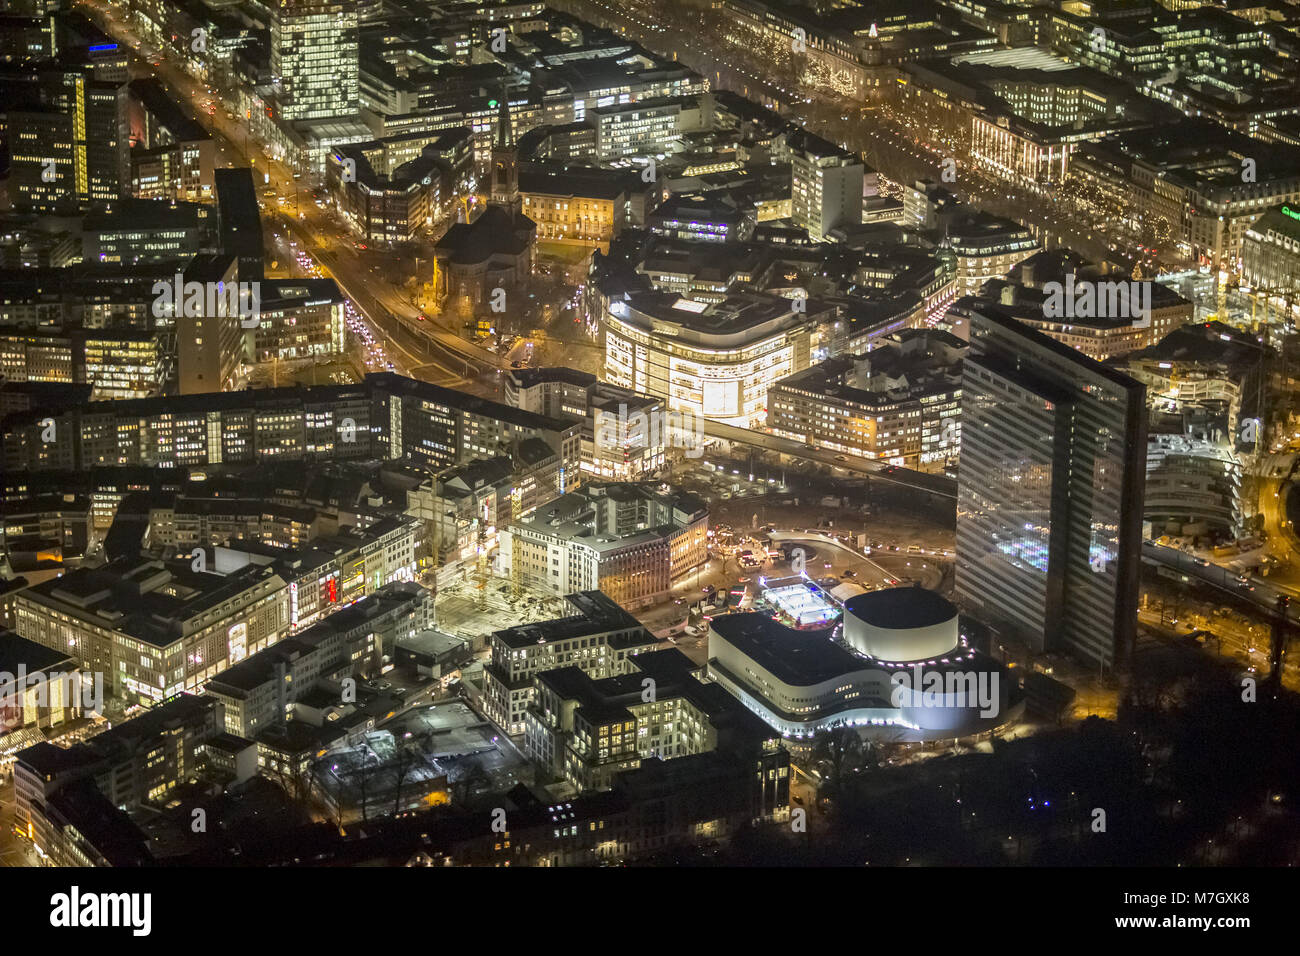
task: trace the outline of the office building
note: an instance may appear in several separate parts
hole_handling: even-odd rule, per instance
[[[1147,422],[1144,385],[1020,324],[993,305],[972,315],[970,351],[963,364],[962,447],[958,494],[956,596],[966,610],[1037,653],[1065,650],[1102,671],[1125,666],[1135,638]]]
[[[234,392],[217,392],[127,401],[78,403],[52,410],[28,408],[5,420],[2,440],[5,468],[15,470],[87,469],[99,466],[139,465],[164,468],[220,464],[251,464],[261,460],[389,459],[409,458],[416,466],[434,468],[512,453],[526,439],[538,438],[560,458],[553,477],[556,495],[581,483],[582,423],[539,415],[463,392],[378,372],[359,385],[272,388]],[[41,423],[53,417],[54,431]]]
[[[108,208],[100,207],[85,216],[82,221],[83,262],[91,263],[133,265],[143,263],[171,263],[188,260],[210,246],[207,240],[211,225],[209,209],[200,203],[143,199],[125,199]]]
[[[222,702],[225,732],[252,740],[271,727],[281,727],[292,718],[292,706],[315,689],[319,681],[333,681],[348,677],[367,678],[381,674],[385,661],[394,655],[397,642],[425,630],[432,618],[432,593],[413,583],[393,583],[334,613],[302,631],[230,667],[205,685],[203,695]]]
[[[581,423],[537,414],[461,392],[384,372],[367,376],[367,385],[381,407],[376,418],[376,452],[386,458],[408,458],[426,467],[439,468],[480,458],[511,456],[515,448],[528,438],[539,438],[560,457],[559,467],[555,473],[555,490],[558,495],[581,483]]]
[[[812,134],[799,130],[788,137],[792,177],[791,194],[791,219],[798,226],[805,228],[812,239],[822,241],[831,230],[862,222],[865,168],[860,158]]]
[[[648,759],[672,760],[704,753],[756,748],[775,734],[716,683],[702,683],[696,676],[697,666],[677,649],[641,653],[631,658],[629,673],[598,679],[573,664],[541,672],[535,677],[536,699],[525,712],[524,752],[546,776],[565,781],[577,792],[610,789],[617,774],[638,768]],[[647,700],[646,686],[655,687]]]
[[[183,283],[200,282],[204,290],[233,290],[242,297],[241,306],[250,307],[246,316],[228,304],[238,300],[233,296],[205,295],[203,303],[196,306],[187,296],[183,302],[172,301],[171,306],[160,306],[155,309],[174,321],[176,334],[177,382],[179,394],[186,395],[235,389],[240,381],[240,366],[245,353],[246,324],[260,324],[260,318],[255,314],[256,298],[244,293],[256,287],[240,284],[237,257],[222,254],[195,256],[183,273]]]
[[[216,201],[216,226],[221,250],[228,255],[235,255],[238,260],[238,276],[241,281],[260,280],[264,274],[264,252],[259,203],[251,167],[216,169],[213,176]]]
[[[600,591],[569,594],[566,599],[576,612],[569,617],[521,625],[491,634],[490,638],[491,662],[484,668],[481,687],[471,688],[471,699],[479,695],[484,713],[511,737],[525,733],[525,713],[535,700],[534,678],[544,672],[571,665],[598,679],[631,672],[633,656],[653,649],[659,642],[638,621]]]
[[[674,195],[667,198],[646,216],[646,225],[652,234],[670,239],[713,243],[742,242],[753,238],[757,216],[753,210],[744,208],[728,196],[707,197],[700,195]]]
[[[10,156],[9,196],[16,212],[73,215],[95,203],[118,201],[128,192],[130,183],[127,89],[122,79],[106,79],[97,74],[94,63],[76,62],[76,57],[45,61],[33,68],[11,67],[0,72],[0,93],[4,97]]]
[[[509,405],[555,418],[576,420],[582,423],[582,471],[594,480],[643,481],[663,465],[674,447],[690,452],[693,436],[674,431],[662,400],[597,380],[595,375],[564,367],[513,369],[506,373],[505,396]]]
[[[270,68],[281,121],[312,120],[352,116],[360,109],[358,12],[356,0],[275,0],[270,5]]]
[[[6,330],[0,333],[0,366],[8,379],[15,382],[82,383],[93,385],[95,399],[140,398],[159,394],[168,388],[175,371],[174,357],[167,351],[165,334],[144,331],[71,329],[63,332],[48,330]]]
[[[767,424],[773,433],[819,447],[923,471],[942,471],[956,462],[960,446],[961,362],[968,346],[950,334],[936,330],[907,330],[883,337],[878,348],[864,354],[835,357],[775,383],[769,391]]]
[[[391,245],[414,241],[426,233],[440,217],[444,203],[441,193],[443,174],[436,147],[427,147],[424,153],[395,166],[388,150],[378,143],[344,145],[331,153],[327,161],[327,178],[338,205],[350,227],[370,244]]]
[[[1234,540],[1244,535],[1242,487],[1243,463],[1227,441],[1207,439],[1189,434],[1152,434],[1148,443],[1143,515],[1145,521],[1150,522],[1152,536],[1173,535]]]
[[[673,152],[681,132],[699,127],[699,105],[697,97],[643,99],[633,102],[621,102],[586,111],[586,119],[596,129],[596,154],[599,162],[605,164],[634,157],[657,157]]]
[[[1028,229],[1013,221],[981,213],[964,215],[946,226],[943,245],[956,257],[957,296],[976,293],[986,281],[1007,275],[1016,266],[1042,248],[1041,244]]]
[[[26,639],[73,656],[85,670],[103,672],[106,691],[129,702],[151,703],[184,692],[194,692],[218,672],[287,635],[289,624],[289,593],[285,581],[270,567],[248,567],[228,575],[194,570],[190,557],[171,561],[141,556],[118,558],[97,569],[81,568],[30,587],[14,598],[14,630]]]
[[[667,494],[643,485],[593,483],[539,507],[530,518],[513,521],[502,538],[498,559],[501,574],[515,578],[528,587],[559,594],[599,589],[619,605],[633,607],[652,603],[669,595],[671,587],[706,561],[708,514],[704,503],[685,493]]]
[[[343,355],[346,349],[346,300],[335,280],[330,278],[299,278],[295,279],[262,279],[259,288],[258,322],[255,328],[245,330],[243,358],[252,362],[261,363],[277,360],[316,359]]]
[[[1282,205],[1269,210],[1251,225],[1244,236],[1242,256],[1243,281],[1269,302],[1279,315],[1284,315],[1288,309],[1295,315],[1300,309],[1300,203]]]
[[[131,194],[137,198],[199,201],[213,198],[216,145],[205,129],[196,121],[188,117],[168,94],[157,77],[134,79],[128,86],[128,115],[131,151]]]

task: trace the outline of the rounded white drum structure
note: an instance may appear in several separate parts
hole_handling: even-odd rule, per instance
[[[956,606],[935,592],[918,587],[897,587],[858,595],[846,602],[843,620],[843,638],[848,645],[858,652],[878,660],[893,662],[923,661],[945,656],[959,645],[958,611]]]

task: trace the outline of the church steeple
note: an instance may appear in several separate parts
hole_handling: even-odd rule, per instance
[[[522,208],[519,194],[518,177],[518,158],[513,135],[508,96],[504,83],[498,103],[498,116],[491,160],[491,203],[505,207],[513,214],[519,214]]]
[[[496,133],[494,143],[494,149],[505,149],[513,146],[513,134],[510,113],[507,87],[503,84],[501,95],[497,102],[498,111]]]

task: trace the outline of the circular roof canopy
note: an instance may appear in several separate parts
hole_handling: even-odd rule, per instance
[[[878,590],[850,598],[845,604],[846,611],[867,624],[884,629],[909,629],[931,627],[951,620],[959,614],[957,607],[938,593],[920,587],[908,586]]]

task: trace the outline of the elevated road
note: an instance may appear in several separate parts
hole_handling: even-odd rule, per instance
[[[1177,573],[1172,577],[1205,584],[1230,594],[1241,602],[1252,605],[1270,615],[1276,613],[1277,599],[1282,596],[1300,598],[1300,589],[1249,575],[1243,584],[1237,572],[1179,550],[1144,540],[1142,554],[1143,563],[1165,568]],[[1294,602],[1288,613],[1288,621],[1300,624],[1300,602]]]
[[[262,223],[280,222],[298,242],[301,249],[326,270],[352,302],[380,339],[397,350],[389,355],[399,373],[454,387],[500,367],[497,356],[429,322],[416,319],[420,312],[403,299],[396,288],[371,276],[355,251],[355,237],[340,223],[301,195],[310,183],[299,179],[289,166],[264,154],[245,119],[228,117],[215,96],[173,62],[160,55],[155,64],[138,55],[133,57],[133,76],[155,74],[214,140],[218,150],[218,165],[249,166],[262,175],[254,177],[259,194],[268,186],[294,201],[284,208],[263,200]],[[106,5],[99,3],[84,7],[104,31],[135,51],[145,46],[131,25],[116,18]],[[203,106],[209,102],[216,106],[210,111]]]
[[[938,497],[956,500],[957,481],[944,475],[923,473],[825,449],[815,448],[799,441],[705,419],[704,432],[706,436],[813,461],[876,480],[924,492]]]

